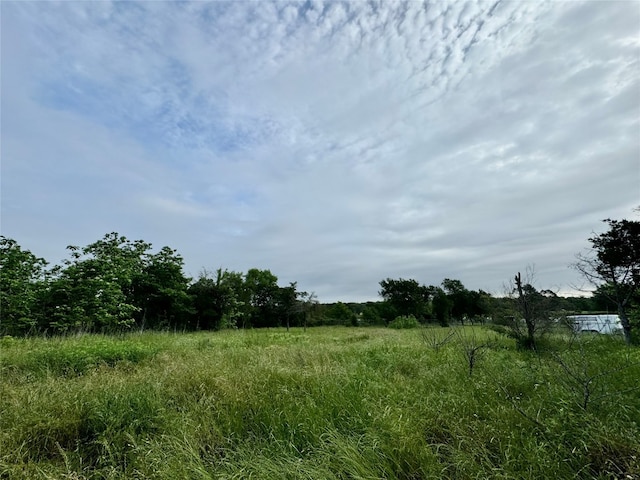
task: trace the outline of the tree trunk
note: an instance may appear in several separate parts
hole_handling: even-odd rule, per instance
[[[527,330],[527,346],[533,350],[536,350],[535,339],[535,323],[528,300],[523,290],[520,271],[515,278],[517,288],[521,307],[521,312],[524,318]]]
[[[622,303],[618,303],[618,314],[621,324],[623,328],[624,340],[627,345],[631,345],[632,338],[631,337],[631,326],[624,306]]]

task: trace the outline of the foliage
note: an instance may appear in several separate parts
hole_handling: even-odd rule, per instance
[[[194,283],[183,272],[184,261],[177,251],[166,246],[153,253],[150,244],[141,240],[132,241],[114,232],[85,247],[69,246],[70,258],[50,270],[45,270],[46,262],[20,247],[14,240],[0,237],[0,264],[2,268],[0,296],[0,307],[2,311],[1,334],[21,335],[27,333],[123,332],[134,330],[216,330],[221,328],[294,326],[305,324],[315,310],[316,300],[297,290],[295,281],[284,288],[277,285],[277,277],[268,270],[250,269],[246,274],[219,269],[213,275],[205,270]],[[351,325],[357,321],[349,317]]]
[[[513,314],[509,319],[507,324],[518,345],[524,349],[536,350],[537,344],[541,337],[548,333],[554,323],[555,312],[553,308],[555,295],[552,291],[546,290],[538,291],[532,284],[534,275],[532,269],[528,269],[527,277],[523,280],[519,271],[515,277],[511,293],[513,309]]]
[[[392,306],[397,315],[413,315],[418,318],[424,318],[429,312],[429,294],[426,288],[413,279],[392,279],[388,278],[379,282],[381,288],[379,295]]]
[[[608,298],[616,305],[627,343],[631,343],[634,335],[634,328],[640,328],[630,321],[630,311],[640,303],[640,221],[604,219],[609,227],[608,231],[590,238],[589,241],[592,245],[591,252],[587,254],[577,254],[577,261],[574,266],[588,282],[595,286],[600,287],[598,293]]]
[[[444,314],[441,312],[439,320],[441,323],[448,315],[462,324],[466,321],[473,323],[477,321],[483,323],[490,310],[489,305],[489,294],[481,290],[477,291],[470,291],[458,280],[445,278],[442,283],[442,289],[431,287],[434,290],[435,296],[443,297],[443,291],[445,296],[444,301]]]
[[[329,307],[326,311],[325,316],[329,321],[330,324],[339,325],[353,326],[357,326],[357,322],[358,320],[357,316],[349,306],[341,302],[337,302]]]
[[[66,260],[63,267],[58,267],[55,271],[56,275],[50,286],[47,301],[47,315],[50,320],[49,327],[61,332],[72,330],[91,331],[116,331],[130,327],[135,323],[134,314],[141,311],[133,296],[135,282],[142,273],[143,267],[143,256],[151,245],[141,241],[132,242],[116,233],[109,233],[102,239],[83,248],[72,246],[67,247],[71,255],[71,259]]]
[[[453,307],[453,302],[442,288],[435,286],[430,286],[429,290],[432,297],[432,310],[435,317],[439,324],[444,327],[448,326],[450,321]]]
[[[389,323],[388,326],[389,328],[398,329],[405,329],[416,328],[420,326],[420,324],[416,318],[412,315],[405,316],[399,316]]]
[[[362,311],[362,324],[366,326],[376,326],[384,325],[384,321],[380,312],[380,310],[377,306],[372,304],[366,305]]]
[[[412,315],[422,322],[436,320],[441,326],[447,326],[452,319],[463,324],[467,321],[473,323],[477,321],[482,323],[490,311],[490,296],[485,291],[470,291],[466,289],[460,280],[450,279],[444,279],[441,286],[425,286],[412,279],[400,279],[394,280],[389,278],[380,282],[381,289],[379,293],[385,301],[388,311],[382,314],[387,322],[399,315]]]
[[[469,291],[464,286],[460,280],[457,280],[445,278],[442,282],[442,288],[446,295],[451,305],[450,312],[451,317],[457,319],[463,323],[466,316],[467,318],[470,308],[470,302]]]
[[[399,315],[395,307],[388,301],[382,301],[375,305],[375,310],[379,313],[380,317],[385,325],[392,321],[396,317]]]
[[[277,277],[268,270],[254,269],[249,270],[244,278],[245,302],[247,309],[244,317],[245,325],[250,325],[256,327],[262,327],[272,325],[276,311],[276,297],[278,293]]]
[[[181,328],[189,327],[191,319],[194,313],[193,300],[188,294],[189,279],[183,274],[183,258],[174,250],[165,246],[156,254],[145,253],[141,260],[141,271],[133,278],[131,295],[133,302],[137,309],[136,324],[142,329],[146,327],[154,328],[171,326]]]
[[[190,285],[187,290],[192,299],[195,317],[192,321],[192,325],[195,329],[210,330],[217,330],[223,328],[235,328],[245,315],[245,305],[242,299],[244,295],[244,282],[242,273],[219,269],[215,273],[214,279],[209,272],[204,269],[197,281]]]
[[[314,294],[298,291],[296,281],[284,287],[278,286],[278,277],[268,270],[252,269],[244,273],[218,269],[214,273],[204,270],[194,282],[183,273],[184,261],[177,251],[166,246],[154,253],[150,244],[141,240],[132,241],[114,232],[85,247],[69,246],[69,258],[63,264],[47,270],[45,261],[24,250],[13,240],[2,237],[0,243],[1,278],[0,305],[2,312],[0,334],[23,335],[29,333],[121,332],[146,329],[179,331],[263,327],[322,325],[387,325],[399,316],[413,316],[421,323],[436,322],[445,327],[451,323],[483,323],[487,319],[512,325],[517,315],[514,300],[493,298],[484,291],[469,291],[460,280],[445,278],[439,286],[425,286],[412,279],[386,279],[380,282],[382,301],[363,304],[319,304]],[[527,294],[541,293],[550,310],[584,310],[607,307],[603,299],[612,297],[614,290],[610,284],[601,284],[594,299],[564,299],[545,292],[523,292]],[[640,298],[635,294],[625,307],[631,326],[640,320]]]
[[[39,306],[39,302],[46,284],[46,260],[37,257],[28,250],[22,250],[15,240],[0,236],[0,304],[1,320],[0,330],[7,334],[16,334],[36,331],[39,323],[43,320]]]
[[[312,324],[318,316],[319,308],[319,303],[314,292],[298,292],[296,303],[294,306],[294,312],[298,314],[301,319],[301,323],[305,330],[308,324]]]

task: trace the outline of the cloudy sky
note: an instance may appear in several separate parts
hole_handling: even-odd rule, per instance
[[[270,269],[283,285],[296,280],[301,290],[314,291],[322,302],[375,300],[382,278],[413,278],[425,284],[439,284],[445,277],[459,279],[469,288],[499,293],[515,272],[535,264],[538,287],[565,293],[581,281],[568,266],[593,232],[603,231],[602,218],[638,218],[633,209],[640,204],[640,2],[427,2],[334,2],[1,2],[1,87],[2,233],[55,264],[67,257],[66,244],[85,246],[110,232],[175,248],[183,255],[187,272],[194,277],[204,267],[244,271],[253,267]]]

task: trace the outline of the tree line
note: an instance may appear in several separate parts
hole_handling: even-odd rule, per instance
[[[489,320],[500,322],[515,315],[515,302],[510,290],[504,296],[494,296],[482,290],[475,291],[467,289],[460,280],[446,278],[438,285],[422,285],[413,279],[386,279],[380,282],[381,289],[379,293],[385,301],[380,306],[380,315],[388,321],[397,316],[414,316],[420,323],[436,323],[445,327],[452,323],[465,324],[484,323]],[[582,297],[561,297],[550,291],[539,291],[531,285],[526,285],[528,296],[546,296],[549,300],[550,308],[559,311],[595,311],[608,307],[601,297],[592,298]]]
[[[640,343],[640,235],[640,221],[604,219],[609,230],[589,238],[591,250],[576,254],[576,262],[570,266],[578,271],[591,288],[590,297],[564,298],[547,289],[537,289],[534,285],[532,271],[528,271],[524,278],[518,271],[502,297],[493,297],[482,290],[470,291],[458,280],[444,279],[440,285],[422,285],[412,279],[387,279],[380,282],[380,295],[385,299],[378,312],[386,321],[395,316],[412,316],[422,322],[436,322],[446,327],[452,320],[461,323],[488,320],[505,326],[522,347],[535,349],[537,340],[566,314],[584,312],[609,312],[618,314],[626,343]]]
[[[114,232],[85,247],[68,246],[70,257],[61,264],[49,268],[45,260],[22,248],[14,239],[0,237],[0,307],[2,314],[0,332],[13,335],[45,332],[62,333],[74,331],[111,332],[135,329],[212,330],[228,327],[255,327],[301,325],[305,322],[308,304],[313,304],[313,296],[298,290],[296,283],[279,287],[277,277],[268,270],[252,269],[244,273],[219,269],[215,272],[203,271],[195,281],[186,276],[183,269],[183,257],[167,246],[153,253],[151,244],[140,240],[132,241]]]
[[[230,328],[330,325],[387,325],[396,318],[412,317],[421,323],[434,323],[446,326],[453,322],[464,324],[490,321],[510,327],[524,346],[535,347],[535,337],[543,333],[550,320],[564,312],[613,311],[619,314],[627,343],[631,342],[640,320],[640,221],[606,219],[609,231],[591,237],[592,251],[578,255],[574,266],[595,289],[590,297],[564,298],[549,290],[537,290],[531,278],[517,276],[505,295],[496,297],[482,290],[468,290],[460,280],[447,278],[437,285],[423,285],[413,279],[385,279],[379,282],[381,302],[319,304],[314,294],[298,290],[296,281],[284,286],[278,285],[278,278],[269,270],[251,269],[244,273],[220,269],[213,272],[203,270],[195,281],[184,274],[182,257],[176,251],[166,246],[153,253],[151,244],[140,240],[132,241],[114,232],[85,247],[68,246],[69,258],[52,267],[43,259],[24,249],[13,239],[0,236],[0,334],[20,335],[33,333],[100,332],[114,332],[134,329],[211,330]]]

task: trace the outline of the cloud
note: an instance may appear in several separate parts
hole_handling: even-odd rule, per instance
[[[640,194],[640,109],[638,11],[633,2],[494,2],[466,4],[459,2],[262,2],[80,2],[45,3],[3,2],[2,7],[2,232],[55,262],[67,243],[87,244],[110,230],[179,249],[192,275],[202,267],[269,268],[284,282],[295,281],[325,301],[375,299],[381,278],[404,276],[434,285],[446,277],[461,279],[469,288],[499,291],[503,282],[528,264],[536,264],[541,284],[566,290],[577,275],[566,268],[603,217],[630,217]]]

